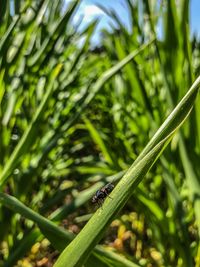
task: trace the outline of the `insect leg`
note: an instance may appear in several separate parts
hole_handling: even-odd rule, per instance
[[[97,199],[98,208],[101,207],[102,209],[102,203],[101,199]]]

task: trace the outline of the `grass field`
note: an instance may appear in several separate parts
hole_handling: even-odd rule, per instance
[[[127,30],[121,20],[115,12],[102,7],[103,11],[112,19],[114,25],[112,31],[103,28],[97,47],[91,46],[91,41],[98,23],[98,19],[84,26],[79,20],[74,26],[72,19],[81,1],[71,1],[64,11],[62,1],[21,1],[3,1],[0,11],[0,266],[10,267],[15,266],[23,267],[40,266],[70,267],[75,266],[104,267],[174,266],[200,267],[200,119],[200,98],[198,91],[200,80],[200,42],[195,36],[191,37],[189,25],[189,13],[190,1],[186,0],[155,1],[135,1],[127,0],[127,11],[130,16],[131,31]],[[100,208],[92,203],[92,198],[98,190],[110,182],[116,187]],[[162,38],[157,36],[158,23],[162,34]]]

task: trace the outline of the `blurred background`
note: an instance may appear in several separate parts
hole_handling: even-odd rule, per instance
[[[100,8],[103,7],[110,10],[114,10],[114,11],[124,25],[128,31],[131,31],[131,16],[128,10],[127,0],[117,0],[119,1],[112,0],[108,1],[104,0],[100,1],[101,0],[85,0],[80,2],[81,3],[73,21],[77,21],[81,16],[83,19],[83,25],[88,23],[92,21],[92,20],[96,18],[100,18],[100,20],[93,35],[92,40],[94,45],[98,45],[98,42],[102,43],[99,36],[101,33],[101,29],[106,28],[112,31],[113,27],[117,27],[115,21],[105,14],[105,12]],[[200,22],[199,14],[200,4],[198,0],[191,0],[189,6],[188,13],[189,11],[189,18],[190,36],[195,35],[198,39],[200,35],[200,30],[199,26]],[[163,30],[163,25],[164,21],[161,15],[158,20],[158,24],[156,26],[156,32],[158,37],[162,38],[164,33]],[[159,5],[165,6],[165,1],[160,0],[156,2]],[[142,12],[142,4],[138,2],[139,6],[140,12]],[[68,4],[68,1],[65,1],[66,5]]]
[[[185,94],[199,74],[200,66],[200,21],[199,16],[200,2],[196,0],[143,1],[121,0],[99,1],[95,0],[65,1],[8,0],[1,2],[0,13],[0,191],[0,266],[52,266],[59,254],[59,240],[51,239],[38,222],[37,213],[65,228],[66,233],[78,234],[97,208],[90,202],[97,189],[109,182],[116,184],[123,174],[136,158],[165,119]],[[125,206],[113,221],[101,242],[102,254],[98,256],[99,266],[128,266],[108,257],[107,252],[111,251],[132,262],[137,266],[200,266],[200,249],[199,245],[200,227],[200,119],[200,97],[198,96],[195,107],[189,117],[156,164],[139,185]],[[137,50],[154,37],[154,42],[135,57],[129,64],[119,71],[109,80],[105,80],[105,72],[115,65],[133,51]],[[13,202],[5,196],[10,194],[16,198]],[[25,205],[18,208],[16,199]],[[31,216],[26,207],[35,212]]]

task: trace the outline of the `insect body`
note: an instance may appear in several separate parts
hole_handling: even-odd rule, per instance
[[[93,203],[97,203],[101,205],[106,197],[108,196],[109,198],[109,195],[112,191],[114,187],[114,185],[110,183],[109,183],[97,191],[95,195],[93,196],[92,201]]]

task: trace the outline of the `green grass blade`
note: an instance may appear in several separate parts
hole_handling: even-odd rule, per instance
[[[105,71],[95,83],[92,87],[90,92],[81,106],[79,107],[78,108],[76,115],[73,114],[73,118],[63,127],[63,131],[64,130],[68,129],[77,118],[81,115],[83,111],[90,103],[103,86],[117,73],[122,69],[138,55],[149,46],[153,43],[155,39],[152,39],[152,40],[145,44],[140,47],[132,52],[122,60],[114,66],[109,69],[110,70]]]
[[[164,217],[164,213],[155,201],[152,200],[147,196],[145,194],[142,190],[138,188],[137,191],[137,199],[139,199],[152,213],[156,216],[157,220],[163,221]]]
[[[54,265],[56,267],[64,267],[67,263],[69,267],[77,267],[82,266],[91,252],[93,247],[96,245],[101,238],[106,228],[111,222],[116,213],[122,208],[130,196],[133,190],[143,178],[144,176],[152,166],[169,142],[174,134],[178,130],[192,110],[200,82],[200,76],[199,76],[183,99],[179,103],[155,134],[141,154],[123,177],[111,194],[112,199],[107,198],[103,206],[103,209],[99,209],[76,237],[62,253]]]
[[[14,197],[8,195],[0,192],[0,202],[4,205],[10,209],[35,222],[41,230],[44,235],[49,239],[51,243],[58,251],[62,251],[69,242],[74,238],[73,234],[67,231],[62,229],[55,224],[34,211],[27,207],[22,203]],[[99,246],[94,249],[95,253],[92,258],[94,258],[96,263],[100,266],[102,261],[101,259],[102,255],[111,261],[115,258],[118,263],[125,261],[125,267],[135,267],[138,265],[132,265],[130,261],[126,260],[122,257],[115,255],[115,253],[109,253]],[[23,254],[24,247],[23,243],[31,242],[34,237],[38,237],[37,232],[33,232],[30,239],[26,240],[22,243],[22,247],[10,258],[8,263],[14,262],[19,253],[20,255]],[[90,259],[87,266],[92,267],[94,266],[94,260]]]
[[[57,233],[57,237],[61,238],[60,240],[64,240],[62,238],[64,236],[65,238],[65,245],[66,243],[66,239],[69,243],[72,238],[73,238],[73,234],[69,232],[65,231],[60,228],[56,226],[56,224],[50,221],[34,211],[27,207],[22,203],[14,197],[8,195],[0,192],[0,202],[4,205],[8,207],[10,209],[33,221],[38,224],[39,227],[47,230],[45,231],[49,233],[48,238],[49,236],[51,240],[50,234],[55,235],[55,231]],[[57,249],[59,249],[59,245],[60,247],[63,245],[58,243]]]
[[[17,15],[13,20],[9,27],[7,31],[3,36],[0,41],[0,50],[3,55],[2,51],[3,52],[4,51],[4,47],[8,44],[6,43],[9,42],[9,37],[10,39],[11,34],[14,29],[20,18],[21,17]]]
[[[190,189],[190,193],[191,201],[192,201],[194,205],[194,209],[196,217],[199,236],[200,237],[200,194],[200,185],[199,180],[193,167],[192,163],[186,150],[186,147],[182,138],[181,137],[179,143],[180,155],[182,159],[183,166],[185,173],[189,189]]]
[[[59,74],[61,70],[62,66],[61,64],[58,64],[55,68],[51,74],[50,79],[49,85],[47,89],[46,93],[37,110],[30,124],[13,152],[3,170],[0,177],[0,188],[4,185],[7,180],[9,176],[17,165],[20,159],[21,155],[22,155],[28,151],[34,140],[33,137],[34,132],[37,130],[38,125],[37,123],[42,115],[48,103],[48,101],[53,91],[54,86],[54,82],[53,82]]]
[[[167,118],[164,122],[151,139],[147,145],[139,156],[134,163],[135,164],[148,152],[151,150],[154,145],[160,141],[163,137],[168,135],[172,130],[172,126],[175,129],[178,125],[181,120],[185,119],[188,114],[188,113],[193,106],[193,104],[196,98],[198,92],[198,88],[200,81],[200,75],[195,81],[188,92],[187,93],[174,109],[173,111]]]
[[[40,233],[39,229],[35,229],[29,233],[26,233],[25,235],[13,249],[12,247],[12,250],[9,256],[4,264],[4,267],[12,267],[17,261],[18,260],[26,254],[28,250],[30,250],[33,245],[38,241],[41,241],[42,236]]]
[[[155,39],[153,39],[147,43],[142,45],[141,47],[137,49],[132,52],[122,60],[108,70],[103,73],[97,80],[94,85],[89,86],[90,92],[85,98],[83,102],[79,105],[75,104],[74,107],[75,111],[74,111],[72,116],[69,119],[63,126],[60,133],[56,133],[50,141],[47,148],[45,153],[48,154],[51,149],[56,145],[59,138],[63,136],[63,132],[67,131],[78,119],[83,113],[83,112],[88,106],[94,98],[96,95],[109,80],[121,70],[138,55],[155,41]]]
[[[100,134],[99,133],[99,132],[90,121],[90,120],[85,117],[83,119],[88,130],[92,138],[96,144],[97,144],[101,151],[106,161],[111,165],[113,165],[113,163],[110,153],[109,153],[105,143]]]
[[[98,247],[97,245],[96,250],[98,253],[94,252],[94,256],[95,254],[98,258],[100,256],[106,259],[104,260],[109,262],[109,266],[124,267],[137,267],[141,266],[137,264],[128,260],[124,257],[123,257],[118,254],[114,253],[111,251],[103,249],[99,246]]]
[[[64,15],[60,18],[59,22],[55,23],[51,25],[51,30],[50,34],[46,38],[42,44],[41,48],[32,56],[29,58],[28,63],[29,66],[35,66],[40,65],[52,50],[53,46],[54,46],[57,39],[58,39],[62,32],[66,30],[65,28],[69,21],[77,6],[80,1],[78,1],[76,0],[71,3],[69,7],[66,11]]]

